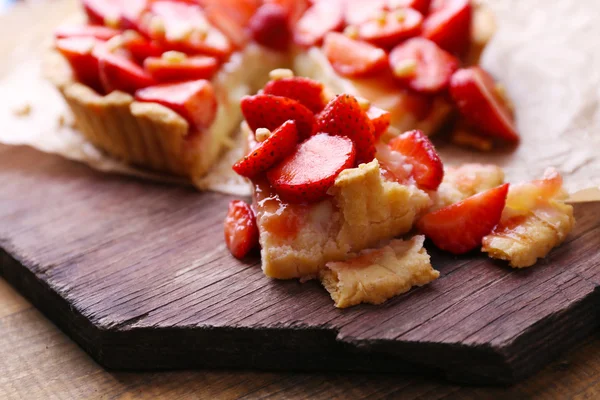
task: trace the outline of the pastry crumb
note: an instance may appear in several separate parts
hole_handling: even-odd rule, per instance
[[[18,106],[13,109],[13,114],[18,117],[25,117],[30,115],[32,111],[32,107],[30,103],[25,103]]]
[[[279,80],[288,78],[292,78],[294,77],[294,73],[292,70],[283,68],[273,69],[269,74],[269,78],[272,80]]]

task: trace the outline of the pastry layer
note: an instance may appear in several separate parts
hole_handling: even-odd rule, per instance
[[[338,308],[344,308],[363,303],[380,304],[392,297],[409,291],[412,287],[425,285],[439,277],[439,272],[433,269],[430,262],[430,258],[423,246],[424,236],[415,236],[410,241],[394,240],[379,249],[361,251],[358,256],[342,262],[329,262],[319,275],[322,284],[327,289]]]
[[[410,231],[416,218],[426,211],[430,204],[430,197],[418,188],[384,180],[381,174],[378,161],[374,160],[370,163],[342,171],[330,191],[332,197],[319,203],[306,205],[285,204],[270,192],[269,184],[265,182],[255,184],[255,206],[260,234],[260,239],[263,270],[267,276],[280,279],[303,278],[314,278],[328,261],[341,261],[364,249],[377,246],[380,241],[391,239]]]
[[[212,81],[218,101],[218,111],[214,122],[208,130],[190,134],[189,123],[172,110],[155,103],[136,102],[131,95],[118,91],[102,96],[91,89],[74,81],[66,64],[61,67],[62,72],[59,76],[56,71],[49,71],[50,77],[60,90],[75,116],[78,127],[88,140],[99,148],[122,161],[156,170],[184,176],[197,177],[204,175],[216,161],[233,132],[237,129],[242,118],[239,103],[242,96],[256,92],[267,80],[269,71],[287,62],[284,56],[252,43],[243,51],[235,54],[225,63]]]

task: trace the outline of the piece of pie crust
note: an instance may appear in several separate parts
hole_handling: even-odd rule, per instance
[[[384,246],[377,249],[363,250],[357,256],[344,261],[327,263],[325,268],[319,274],[320,281],[333,298],[336,307],[341,308],[350,307],[361,303],[380,304],[392,297],[407,292],[414,286],[422,286],[431,282],[439,277],[439,273],[430,265],[430,257],[423,246],[424,236],[418,235],[407,241],[399,240],[393,240]]]
[[[216,161],[223,150],[231,141],[230,137],[237,129],[242,118],[238,103],[243,96],[253,93],[266,83],[269,71],[287,62],[283,54],[269,50],[256,44],[249,44],[243,51],[233,54],[212,80],[218,103],[217,116],[207,131],[190,133],[190,124],[179,114],[157,103],[138,102],[129,94],[117,90],[107,95],[101,95],[85,85],[75,81],[68,63],[58,54],[53,54],[45,66],[45,73],[60,91],[74,115],[78,129],[92,144],[114,157],[129,164],[141,166],[157,171],[194,178],[203,176]]]
[[[414,186],[409,186],[386,180],[382,177],[378,161],[374,161],[341,172],[330,191],[331,198],[315,204],[286,204],[274,195],[265,181],[255,183],[254,205],[259,229],[263,272],[270,277],[280,279],[300,278],[305,279],[315,278],[327,262],[345,260],[363,249],[375,247],[382,241],[407,233],[411,230],[416,219],[430,207],[430,199],[427,193]]]
[[[509,261],[510,266],[514,268],[522,268],[529,267],[535,264],[539,258],[545,257],[554,247],[559,246],[573,229],[575,222],[572,206],[564,203],[568,196],[562,185],[562,177],[553,169],[548,169],[545,174],[543,179],[523,184],[511,186],[500,224],[496,227],[492,233],[483,239],[483,251],[488,253],[490,257]]]

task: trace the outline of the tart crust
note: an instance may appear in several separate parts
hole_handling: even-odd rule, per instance
[[[52,55],[44,70],[46,75],[60,91],[74,115],[77,126],[82,134],[93,144],[110,155],[126,163],[142,166],[154,170],[197,179],[206,174],[230,141],[230,137],[236,130],[242,117],[238,101],[245,95],[253,93],[266,83],[269,70],[288,63],[285,56],[251,43],[244,51],[234,54],[228,62],[224,64],[212,81],[217,95],[218,109],[215,121],[210,128],[203,132],[191,133],[189,123],[177,113],[157,103],[136,102],[131,95],[118,91],[103,96],[86,86],[74,80],[68,63],[57,53]]]

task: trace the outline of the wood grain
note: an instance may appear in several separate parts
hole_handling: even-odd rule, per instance
[[[317,283],[277,282],[262,276],[256,256],[242,263],[229,256],[222,243],[222,222],[228,197],[94,173],[83,166],[40,154],[33,158],[27,149],[16,148],[3,152],[0,161],[0,245],[5,251],[0,269],[6,278],[105,367],[132,369],[231,367],[260,369],[390,371],[423,370],[459,381],[501,383],[523,379],[591,332],[598,325],[599,234],[598,203],[577,206],[578,230],[534,270],[513,271],[481,255],[457,258],[433,252],[433,262],[443,276],[433,284],[397,298],[380,307],[364,305],[343,311],[334,308],[326,292]]]

